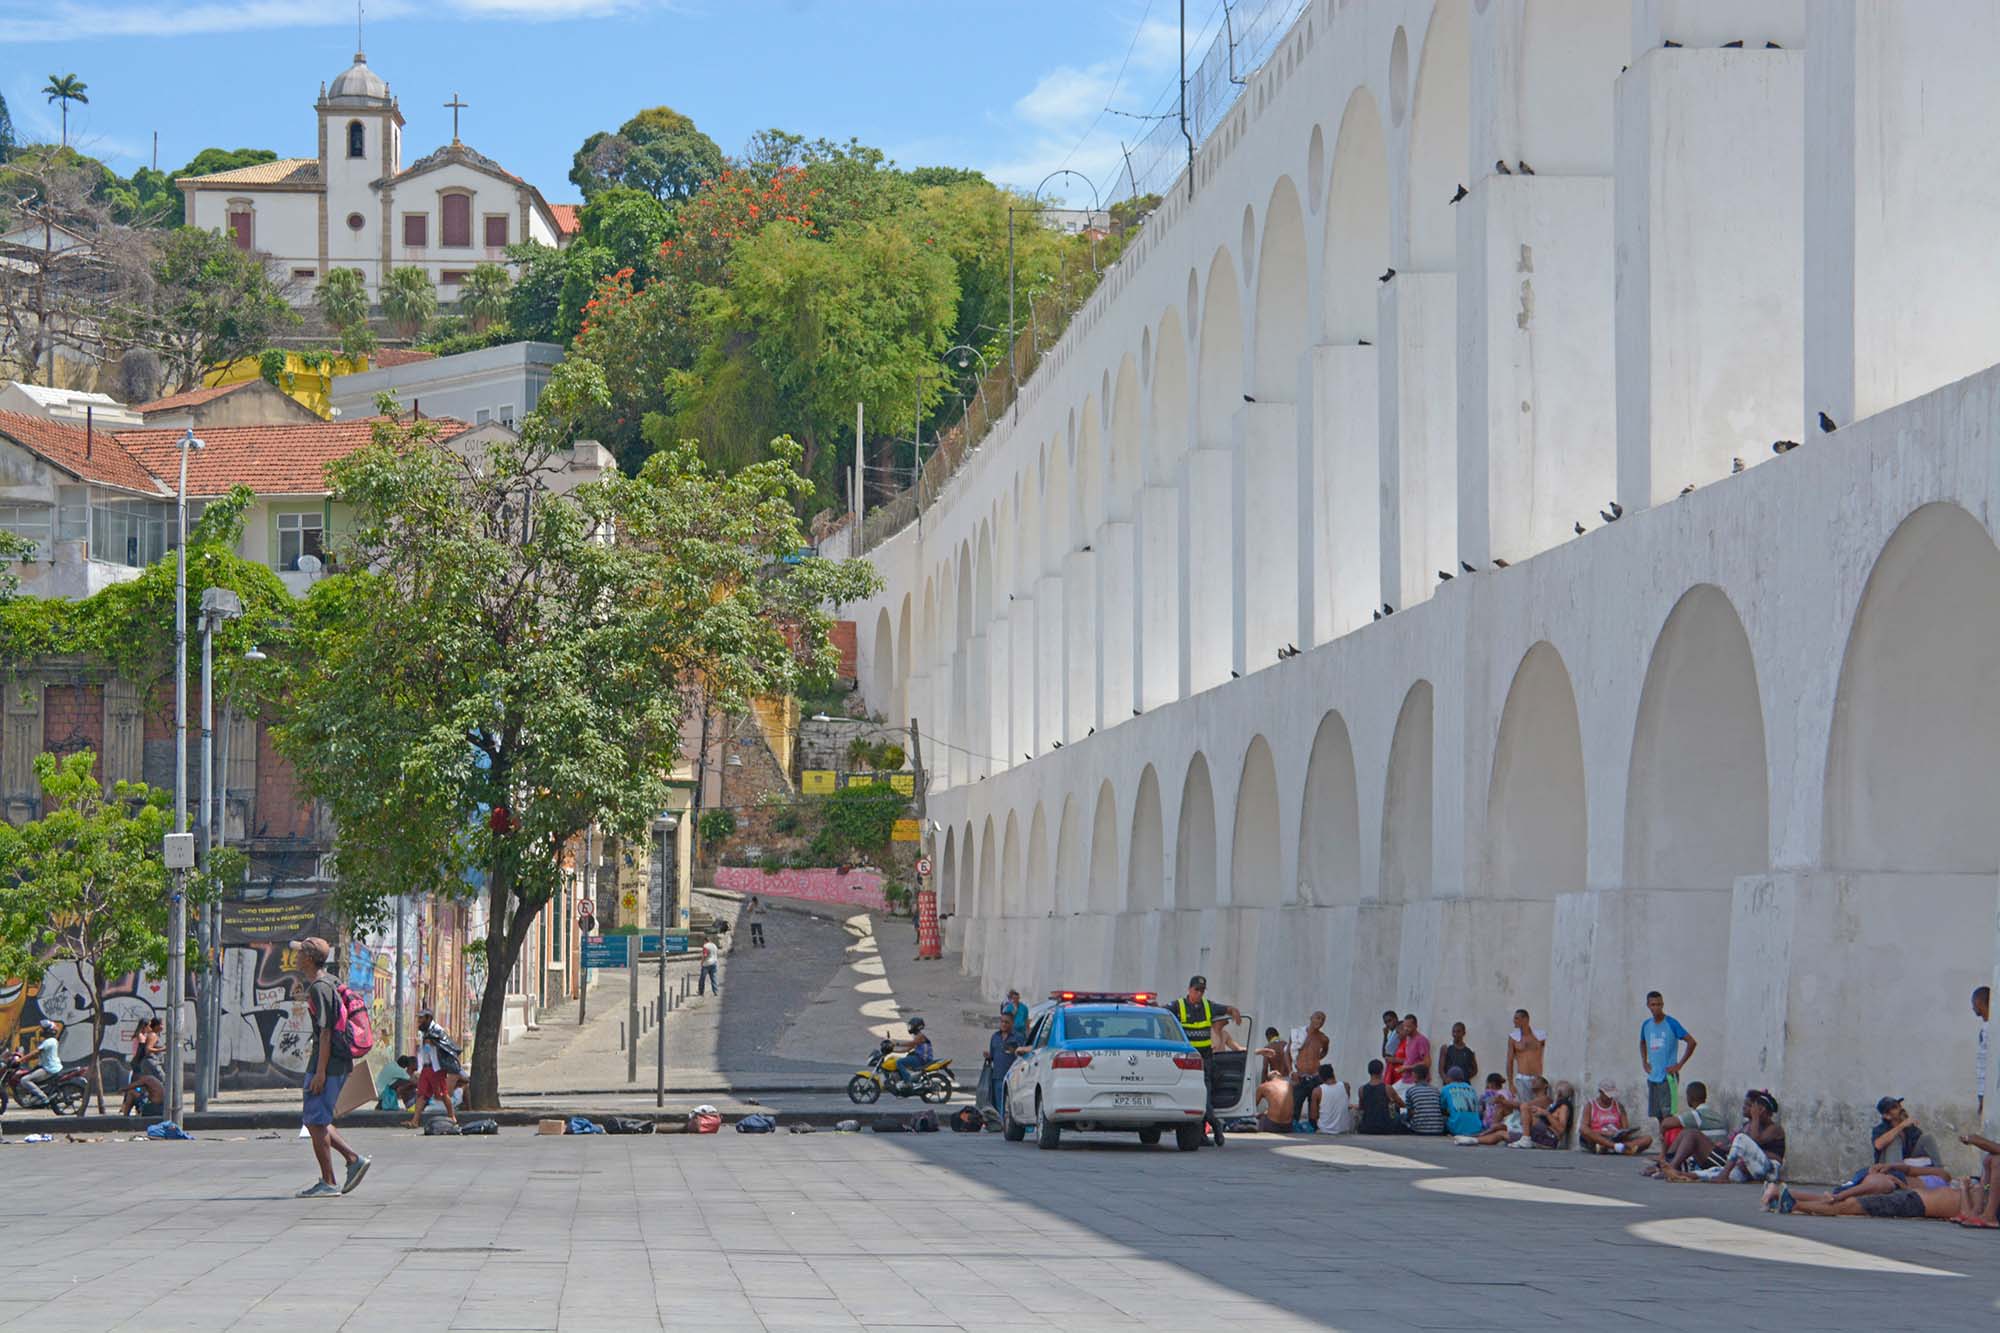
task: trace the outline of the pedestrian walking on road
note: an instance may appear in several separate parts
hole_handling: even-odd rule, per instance
[[[700,974],[698,980],[698,994],[706,994],[711,987],[719,998],[720,991],[719,980],[719,949],[713,939],[704,942],[701,955]]]
[[[761,948],[765,946],[764,923],[763,918],[766,910],[757,896],[752,895],[749,900],[746,914],[749,921],[751,943],[753,947]]]
[[[302,1198],[329,1197],[350,1192],[359,1185],[372,1161],[353,1150],[339,1134],[333,1123],[341,1089],[352,1070],[352,1058],[336,1050],[334,1027],[340,1003],[334,983],[323,971],[332,949],[323,938],[313,937],[291,942],[305,986],[306,1002],[313,1039],[303,1089],[303,1117],[321,1178],[297,1194]],[[347,1162],[344,1184],[336,1185],[331,1161],[335,1151]]]
[[[435,1020],[433,1006],[426,1004],[419,1009],[416,1033],[419,1045],[416,1055],[418,1073],[416,1099],[408,1127],[417,1129],[432,1098],[441,1100],[452,1123],[458,1124],[453,1103],[455,1085],[464,1081],[460,1051]]]

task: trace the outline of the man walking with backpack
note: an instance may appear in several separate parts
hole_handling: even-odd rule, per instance
[[[303,1116],[321,1178],[297,1194],[302,1198],[329,1197],[350,1192],[360,1183],[372,1162],[352,1149],[332,1125],[342,1086],[354,1067],[353,1012],[345,1002],[353,994],[340,987],[323,971],[332,949],[323,938],[311,937],[291,942],[305,986],[305,996],[312,1033],[312,1044],[304,1083]],[[338,1152],[346,1161],[345,1182],[336,1186],[331,1153]]]

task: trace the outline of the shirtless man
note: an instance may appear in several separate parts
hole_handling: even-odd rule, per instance
[[[1330,1042],[1322,1030],[1326,1017],[1323,1011],[1316,1011],[1310,1017],[1305,1034],[1295,1054],[1295,1069],[1302,1071],[1316,1071],[1325,1061],[1330,1049]]]
[[[1258,1086],[1256,1104],[1259,1115],[1259,1130],[1270,1133],[1291,1133],[1294,1122],[1294,1095],[1292,1083],[1288,1077],[1272,1076]]]
[[[1506,1074],[1515,1091],[1515,1100],[1525,1103],[1531,1099],[1533,1081],[1543,1075],[1547,1032],[1533,1026],[1529,1012],[1518,1008],[1514,1014],[1514,1026],[1507,1039]]]
[[[1290,1044],[1274,1026],[1266,1029],[1264,1045],[1257,1052],[1264,1058],[1266,1070],[1289,1079],[1293,1071]]]
[[[1966,1207],[1964,1190],[1956,1185],[1933,1188],[1908,1188],[1833,1201],[1830,1195],[1793,1194],[1786,1185],[1778,1184],[1775,1198],[1776,1211],[1814,1216],[1863,1216],[1881,1218],[1925,1218],[1949,1220],[1962,1216]]]

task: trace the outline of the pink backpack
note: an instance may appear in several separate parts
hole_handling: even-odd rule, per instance
[[[359,1060],[371,1051],[375,1043],[372,1022],[366,1003],[359,994],[344,984],[335,983],[336,1011],[332,1027],[335,1052],[353,1060]]]

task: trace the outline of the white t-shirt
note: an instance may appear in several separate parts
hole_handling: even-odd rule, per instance
[[[1319,1132],[1325,1134],[1336,1134],[1352,1132],[1353,1126],[1353,1115],[1350,1089],[1343,1080],[1322,1085],[1320,1092],[1321,1100],[1321,1117],[1317,1124]]]
[[[704,966],[711,965],[717,962],[719,951],[713,940],[704,942],[702,953],[702,962]]]

